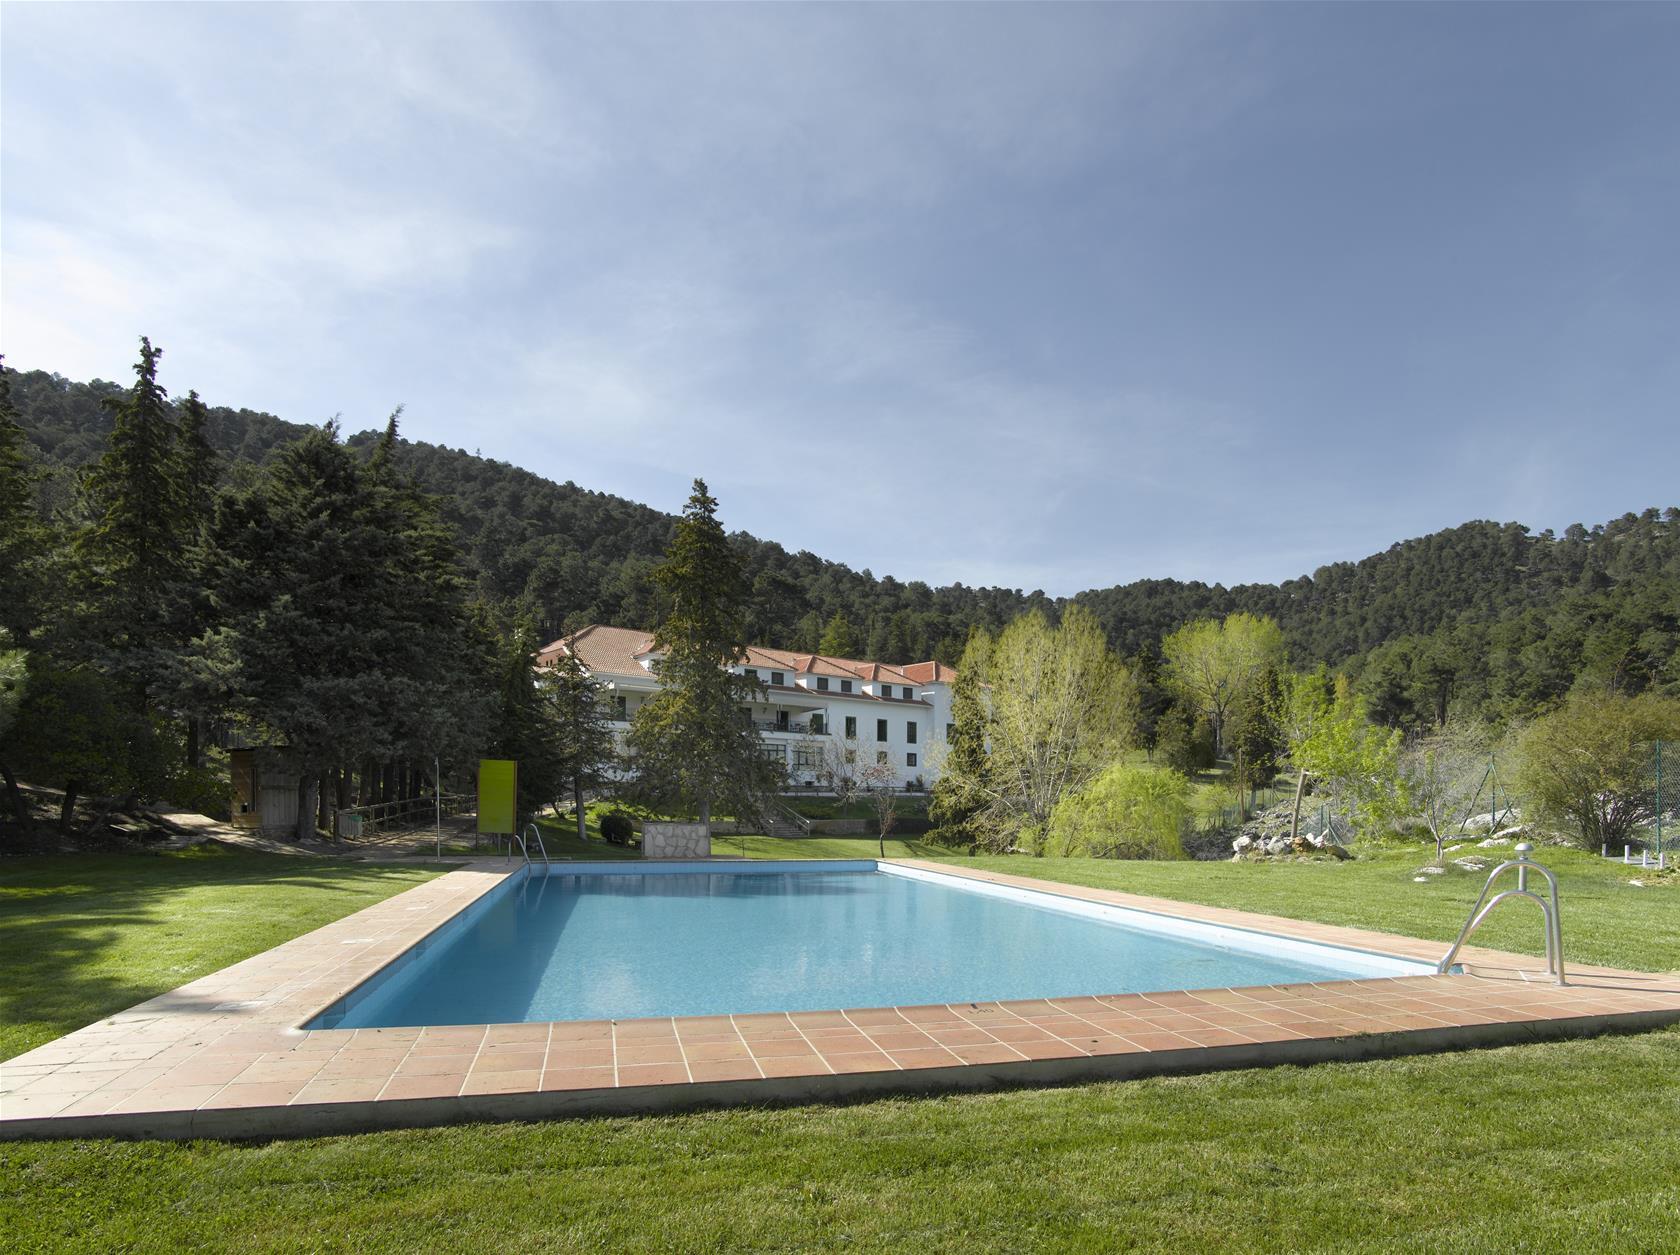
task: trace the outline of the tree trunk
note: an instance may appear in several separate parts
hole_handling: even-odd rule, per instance
[[[299,804],[296,824],[295,839],[300,842],[313,838],[317,806],[318,780],[314,775],[305,773],[300,775],[299,784]]]
[[[0,776],[3,776],[7,794],[14,818],[20,829],[27,829],[30,825],[30,814],[11,769],[0,762]]]
[[[1300,812],[1308,773],[1303,769],[1299,769],[1297,785],[1292,811],[1290,837],[1291,843],[1298,838]]]
[[[202,765],[199,718],[195,715],[187,717],[185,722],[186,744],[185,751],[187,764],[190,768],[197,769]]]
[[[711,819],[711,807],[709,799],[702,801],[700,809],[700,822],[706,826],[709,834]]]
[[[331,789],[332,774],[330,770],[320,776],[317,786],[316,826],[318,830],[324,830],[336,836],[335,817],[331,808],[332,787]]]
[[[58,827],[60,834],[68,834],[73,816],[78,789],[78,781],[69,781],[65,786]]]
[[[573,793],[578,837],[581,842],[587,842],[587,834],[586,819],[583,796],[579,780],[574,777],[573,786]]]

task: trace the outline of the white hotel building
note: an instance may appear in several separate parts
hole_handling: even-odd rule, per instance
[[[785,763],[791,785],[820,785],[825,742],[839,748],[850,746],[894,767],[899,788],[931,787],[937,776],[941,750],[949,732],[953,669],[934,661],[895,667],[873,662],[753,647],[733,669],[759,682],[762,691],[750,710],[768,756]],[[551,663],[562,653],[572,653],[605,691],[616,729],[622,734],[636,710],[658,690],[652,633],[594,624],[548,645],[538,655],[539,666]]]

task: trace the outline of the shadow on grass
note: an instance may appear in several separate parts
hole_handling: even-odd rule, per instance
[[[0,994],[0,1058],[8,1058],[419,884],[444,868],[438,865],[380,865],[216,849],[170,853],[29,857],[0,862],[0,952],[6,956],[6,978]]]

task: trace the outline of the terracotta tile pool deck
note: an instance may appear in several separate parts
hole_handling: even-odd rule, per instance
[[[1550,982],[1539,959],[1466,947],[1463,974],[1029,1001],[678,1018],[308,1031],[297,1028],[522,867],[485,859],[0,1064],[0,1137],[283,1137],[426,1125],[991,1088],[1404,1054],[1653,1027],[1680,1021],[1680,973],[1654,974],[1570,965],[1565,988]],[[909,860],[890,861],[950,875],[1434,962],[1445,950],[1441,943]]]

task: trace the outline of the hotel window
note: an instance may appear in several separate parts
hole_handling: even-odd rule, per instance
[[[759,671],[755,668],[746,668],[744,672],[745,676],[756,682],[759,680]]]
[[[954,738],[955,727],[953,723],[947,723],[946,728],[946,740],[951,742]]]
[[[917,755],[914,753],[907,753],[906,758],[906,766],[913,768],[917,766]]]
[[[826,731],[825,718],[820,714],[813,714],[810,719],[810,732],[815,735],[823,735]]]
[[[886,765],[889,761],[888,751],[882,750],[877,752],[876,761],[878,765]]]
[[[902,687],[902,695],[905,700],[914,700],[913,688],[909,686]]]
[[[851,680],[842,679],[841,684],[841,692],[846,693],[851,693],[853,690],[853,684]]]
[[[771,674],[771,684],[781,687],[784,683],[784,673],[779,671],[773,671]]]
[[[845,719],[845,738],[854,740],[857,736],[857,717],[848,715]]]
[[[906,728],[906,739],[908,744],[917,744],[918,724],[914,721],[907,721]]]
[[[627,696],[620,695],[615,697],[616,718],[622,721],[627,719]]]
[[[886,741],[888,738],[888,721],[885,719],[877,719],[877,726],[876,737],[877,741]]]
[[[826,677],[818,677],[816,681],[816,686],[819,691],[827,691],[829,687],[829,679]]]

